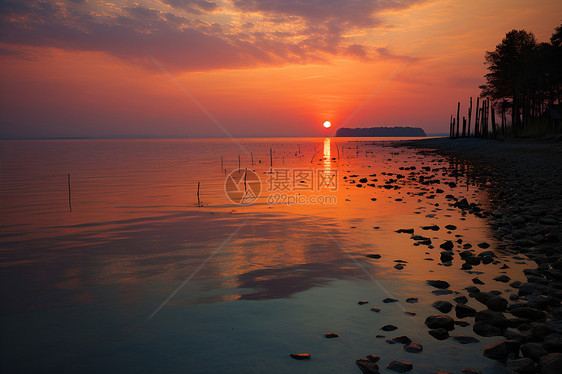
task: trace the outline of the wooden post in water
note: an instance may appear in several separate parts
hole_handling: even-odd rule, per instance
[[[467,125],[466,117],[463,116],[463,124],[462,137],[466,137],[466,123]]]
[[[479,136],[479,130],[480,132],[479,126],[479,122],[480,110],[479,105],[480,101],[480,97],[477,97],[476,111],[475,114],[475,125],[474,136],[477,137]]]
[[[270,148],[270,168],[272,168],[272,148]]]
[[[453,123],[453,114],[451,114],[450,121],[450,137],[452,140],[454,133],[453,135],[454,130]]]
[[[200,182],[198,182],[197,188],[197,192],[198,206],[201,206],[200,201],[200,192],[199,194],[200,188]]]
[[[240,156],[238,153],[238,157],[239,165],[238,169],[240,169],[241,165]]]
[[[458,102],[457,110],[456,123],[456,137],[459,137],[459,133],[460,119],[459,115],[460,113],[460,102]]]
[[[472,97],[470,97],[470,103],[468,113],[468,123],[467,132],[467,136],[470,137],[471,118],[472,112]]]
[[[253,167],[254,163],[253,154],[251,151],[251,164]]]
[[[67,176],[68,192],[68,198],[69,212],[72,212],[71,197],[71,175],[69,172]]]
[[[223,157],[221,154],[221,173],[224,169],[223,164]]]
[[[245,168],[244,179],[244,183],[245,191],[247,191],[247,177],[246,179],[247,175],[247,168]]]

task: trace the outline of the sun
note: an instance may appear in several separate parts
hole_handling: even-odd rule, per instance
[[[323,125],[325,128],[329,128],[331,127],[331,123],[329,121],[325,121],[323,124]]]

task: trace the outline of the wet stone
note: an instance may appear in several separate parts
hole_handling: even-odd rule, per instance
[[[461,335],[457,335],[459,336],[452,336],[452,340],[453,339],[462,344],[478,343],[481,341],[476,338],[469,336]]]
[[[399,301],[397,299],[389,298],[385,298],[381,301],[383,301],[383,303],[390,303]]]
[[[394,325],[388,324],[390,325],[386,325],[382,327],[381,326],[381,330],[386,331],[392,331],[397,329],[398,327]]]
[[[338,334],[334,333],[326,333],[324,334],[325,338],[338,338],[339,336]]]
[[[360,305],[363,305],[368,303],[368,301],[358,301],[359,306]]]
[[[463,304],[457,304],[455,307],[455,313],[458,319],[459,318],[472,317],[476,316],[476,312],[477,313],[475,309],[467,305]]]
[[[414,297],[410,297],[406,299],[406,302],[409,303],[418,303],[418,298]]]
[[[453,305],[449,302],[440,300],[433,303],[432,302],[432,306],[438,310],[443,313],[449,313],[452,309]]]
[[[386,368],[393,371],[397,372],[402,373],[413,370],[413,365],[410,363],[401,361],[393,360],[388,364]]]
[[[381,310],[381,309],[377,307],[373,307],[369,309],[371,310],[371,311],[379,313]]]
[[[397,343],[404,344],[408,344],[412,342],[412,341],[409,337],[405,336],[399,336],[393,339],[393,341]]]
[[[449,331],[453,330],[454,328],[454,322],[453,318],[450,317],[445,315],[432,315],[427,317],[425,321],[425,325],[431,329],[443,328]]]
[[[404,350],[411,353],[418,353],[423,351],[423,347],[420,343],[416,342],[410,342],[410,343],[404,346]]]
[[[300,353],[298,354],[290,354],[290,357],[297,360],[307,360],[311,359],[311,355],[309,354],[304,353]]]
[[[449,336],[449,334],[447,330],[443,328],[438,328],[436,329],[432,329],[427,332],[436,339],[439,340],[444,340],[448,338]]]
[[[356,364],[363,374],[379,374],[379,365],[366,359],[358,359],[357,361],[356,359]]]
[[[441,280],[429,280],[425,282],[427,283],[427,284],[436,288],[443,289],[450,287],[450,285],[448,282]]]

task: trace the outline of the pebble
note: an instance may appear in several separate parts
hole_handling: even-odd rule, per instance
[[[386,368],[397,372],[402,373],[409,371],[413,369],[413,364],[406,362],[394,360],[388,364]]]
[[[439,300],[432,303],[432,306],[438,310],[443,313],[448,313],[452,310],[453,306],[450,302],[446,301]]]
[[[373,307],[369,309],[371,310],[371,311],[379,313],[381,310],[381,309],[377,307]]]
[[[367,374],[379,374],[379,366],[375,363],[367,359],[360,359],[356,360],[356,362],[357,367],[358,366],[362,373]]]
[[[325,338],[338,338],[339,336],[338,334],[334,333],[326,333],[324,334]]]
[[[454,328],[454,322],[453,318],[450,317],[445,315],[432,315],[427,317],[425,321],[425,325],[431,329],[443,328],[449,331],[453,330]]]
[[[381,330],[386,331],[392,331],[397,329],[398,327],[394,325],[388,324],[390,325],[386,325],[380,328]]]
[[[383,303],[390,303],[399,301],[397,299],[389,298],[385,298],[381,301],[383,301]]]
[[[452,336],[452,338],[462,344],[478,343],[481,341],[476,338],[469,336],[461,335],[457,335],[459,336]]]
[[[409,303],[418,303],[418,298],[414,297],[410,297],[406,299],[406,302]]]
[[[436,288],[443,289],[449,288],[450,286],[451,285],[447,282],[442,280],[430,280],[426,281],[427,284]]]
[[[410,343],[404,346],[404,350],[411,353],[418,353],[423,351],[423,347],[420,343],[416,342],[410,342]]]
[[[311,355],[310,354],[302,353],[296,354],[292,353],[294,354],[290,354],[290,357],[297,360],[307,360],[311,359]]]
[[[436,339],[439,340],[444,340],[448,338],[450,336],[449,335],[448,331],[444,328],[435,328],[437,329],[432,329],[427,332]]]
[[[360,305],[363,305],[368,303],[368,301],[358,301],[359,306]]]

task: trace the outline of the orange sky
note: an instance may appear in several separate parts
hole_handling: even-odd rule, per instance
[[[0,6],[1,138],[72,137],[175,137],[226,136],[151,59],[150,55],[163,66],[234,136],[320,136],[333,134],[321,126],[326,119],[338,126],[356,127],[394,125],[420,126],[430,133],[448,132],[448,120],[458,101],[468,102],[468,96],[476,96],[486,70],[483,64],[484,51],[494,49],[508,30],[522,28],[534,32],[539,41],[547,41],[562,19],[560,0],[518,1],[463,1],[383,0],[379,1],[293,0],[158,0],[138,2],[79,0],[3,2]],[[374,92],[372,99],[354,116],[349,116]],[[394,76],[385,86],[381,85],[394,72]]]

